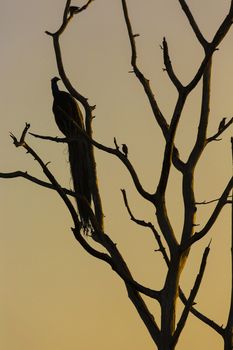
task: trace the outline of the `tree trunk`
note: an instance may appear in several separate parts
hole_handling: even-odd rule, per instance
[[[180,276],[184,266],[185,262],[187,256],[182,256],[177,252],[172,259],[170,265],[170,267],[165,284],[162,295],[161,316],[161,336],[160,343],[158,346],[158,350],[174,350],[176,346],[176,342],[173,337],[175,331],[176,321],[176,303],[178,296],[178,292]]]
[[[224,337],[224,350],[232,350],[233,348],[233,327],[226,329]]]

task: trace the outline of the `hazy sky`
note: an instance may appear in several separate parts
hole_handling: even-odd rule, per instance
[[[142,322],[130,302],[123,284],[108,266],[88,255],[79,247],[70,230],[72,223],[69,215],[57,194],[21,179],[8,180],[0,179],[1,242],[0,247],[0,345],[3,350],[71,350],[144,349],[151,350],[155,348]],[[93,103],[97,105],[94,123],[94,135],[96,140],[113,147],[113,137],[117,138],[119,144],[127,143],[130,158],[145,188],[152,191],[156,188],[163,154],[164,142],[147,102],[142,88],[130,71],[130,51],[120,1],[96,0],[85,13],[73,20],[61,40],[66,72],[74,86]],[[1,89],[0,171],[24,170],[44,180],[44,174],[32,158],[22,150],[14,147],[9,136],[10,131],[19,136],[26,122],[30,122],[32,132],[61,137],[53,119],[50,80],[57,72],[51,38],[45,34],[45,30],[55,31],[61,21],[65,0],[22,0],[18,1],[4,1],[1,6],[0,25],[1,63],[0,67]],[[191,80],[203,56],[202,52],[177,1],[161,0],[129,0],[128,4],[134,32],[141,34],[137,39],[139,65],[150,80],[160,106],[168,121],[174,107],[176,92],[164,71],[160,44],[166,35],[174,68],[184,83]],[[166,270],[163,258],[154,251],[157,247],[150,232],[137,227],[129,218],[122,201],[120,189],[125,187],[133,211],[138,218],[154,221],[154,210],[137,195],[129,175],[118,159],[96,150],[97,166],[105,216],[106,231],[118,245],[136,279],[152,288],[158,289],[162,286]],[[188,294],[197,273],[203,249],[212,237],[211,251],[205,279],[197,298],[198,308],[221,325],[225,323],[229,301],[230,282],[229,278],[230,260],[230,208],[224,208],[214,228],[203,242],[196,245],[182,276],[182,287]],[[197,201],[217,198],[231,175],[230,129],[221,141],[210,144],[197,167],[195,186]],[[214,57],[213,78],[209,135],[216,131],[221,117],[232,117],[233,35],[230,31]],[[206,37],[210,40],[230,7],[230,0],[188,0],[190,7]],[[69,188],[71,184],[66,146],[39,141],[28,136],[28,142],[33,145],[45,162],[51,161],[50,168],[61,183]],[[222,340],[213,332],[191,316],[177,350],[222,349]],[[184,161],[193,144],[200,108],[200,89],[190,95],[177,136],[177,143]],[[179,237],[183,214],[180,192],[181,177],[174,170],[169,186],[169,215]],[[198,220],[202,228],[213,205],[202,208]],[[148,301],[153,313],[158,314],[158,306]]]

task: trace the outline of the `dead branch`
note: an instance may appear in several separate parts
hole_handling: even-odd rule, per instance
[[[208,256],[210,250],[209,246],[207,247],[206,247],[203,254],[201,263],[198,275],[197,276],[194,285],[186,302],[185,305],[184,309],[179,320],[174,334],[173,339],[174,344],[176,344],[182,331],[184,327],[193,304],[200,287],[205,270]]]
[[[206,47],[208,43],[202,34],[191,12],[185,0],[179,0],[179,2],[193,30],[198,40],[204,48]]]
[[[188,246],[190,246],[203,237],[207,234],[215,222],[220,212],[226,203],[228,198],[229,194],[233,187],[233,178],[231,178],[221,196],[209,219],[206,224],[201,231],[195,233],[186,244],[183,245],[182,249],[187,249]]]
[[[158,232],[155,228],[153,224],[150,222],[146,222],[143,220],[136,219],[131,210],[129,206],[127,197],[126,192],[124,189],[121,189],[125,206],[132,221],[141,226],[145,227],[150,228],[153,233],[156,240],[158,244],[159,248],[159,249],[155,251],[160,251],[162,254],[168,267],[169,263],[169,258],[166,252],[166,250],[162,243],[161,238]]]
[[[0,178],[14,178],[21,177],[26,179],[43,187],[48,188],[53,190],[57,190],[56,189],[52,184],[39,179],[29,174],[25,171],[26,172],[20,171],[14,171],[16,172],[4,173],[0,172]],[[62,190],[63,190],[65,194],[75,197],[77,195],[71,190],[69,190],[63,187],[62,186]]]
[[[57,136],[55,137],[43,135],[41,135],[34,133],[30,132],[29,134],[36,138],[37,138],[41,139],[55,142],[60,143],[67,143],[72,142],[76,139],[75,138],[57,137]],[[81,127],[80,130],[82,130]]]
[[[158,105],[153,92],[151,89],[149,80],[145,78],[145,77],[140,69],[138,68],[137,63],[137,53],[135,39],[129,17],[126,1],[122,0],[122,5],[125,21],[127,28],[130,43],[131,47],[131,64],[133,68],[133,71],[145,90],[146,95],[150,103],[152,110],[157,121],[165,137],[167,136],[168,129],[168,125]]]
[[[180,81],[177,77],[174,71],[170,58],[168,49],[168,45],[165,37],[164,36],[162,46],[163,52],[164,64],[166,68],[165,70],[166,70],[170,79],[179,92],[180,91],[183,89],[183,86]]]
[[[217,138],[228,129],[233,122],[233,116],[226,124],[213,135],[211,137],[207,138],[206,142],[207,144],[213,141],[218,141],[222,140]]]
[[[222,335],[223,335],[224,331],[222,327],[221,327],[215,322],[203,314],[195,308],[193,306],[190,308],[190,312],[200,320],[210,327],[218,333]],[[185,306],[188,301],[180,287],[179,290],[179,296],[181,300],[184,304]]]
[[[201,202],[197,202],[194,204],[199,205],[205,205],[210,204],[216,202],[217,202],[221,199],[220,198],[216,198],[218,199],[215,199],[207,201],[205,200]],[[230,203],[233,201],[226,201],[226,203]],[[228,198],[232,198],[232,195],[229,195]]]
[[[206,136],[208,124],[210,107],[210,94],[211,74],[211,70],[212,62],[211,57],[204,72],[202,82],[202,91],[201,110],[198,128],[198,131],[195,144],[190,154],[187,164],[187,166],[191,167],[193,170],[197,163],[197,162],[201,155],[203,151],[206,144]]]

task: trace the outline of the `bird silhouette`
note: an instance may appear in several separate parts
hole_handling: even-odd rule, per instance
[[[224,128],[226,120],[226,117],[224,117],[221,121],[218,128],[218,131],[220,131]]]
[[[92,179],[92,170],[90,156],[90,147],[88,142],[80,130],[80,129],[85,130],[82,113],[76,101],[68,92],[59,90],[57,82],[61,79],[55,76],[51,81],[52,94],[54,99],[52,108],[57,126],[64,135],[71,140],[68,143],[69,160],[73,184],[75,193],[84,197],[90,206],[91,205],[92,195],[92,187],[91,183]],[[82,226],[86,234],[91,229],[90,212],[87,204],[83,201],[76,198],[79,213]]]
[[[79,12],[80,7],[74,6],[70,6],[69,9],[71,15],[72,15]]]
[[[127,159],[128,153],[128,148],[126,144],[122,144],[122,151],[124,154]]]

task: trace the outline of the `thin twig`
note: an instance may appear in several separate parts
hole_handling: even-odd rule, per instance
[[[215,199],[207,201],[205,200],[201,202],[197,202],[194,204],[199,205],[205,205],[210,204],[216,202],[217,202],[221,199],[220,198],[216,198],[218,199]],[[228,198],[232,198],[232,195],[229,195]],[[228,203],[228,202],[229,201],[225,202]],[[229,204],[231,202],[230,200]]]
[[[53,190],[57,190],[56,189],[52,184],[39,179],[31,175],[26,172],[20,171],[14,171],[16,172],[2,173],[1,171],[0,176],[0,178],[14,178],[21,177],[26,179],[43,187],[48,188]],[[63,190],[65,194],[75,197],[76,195],[74,191],[66,189],[67,188],[62,187],[62,191]]]
[[[190,246],[203,237],[207,234],[215,222],[220,212],[224,206],[227,202],[227,201],[229,194],[233,187],[233,178],[231,178],[228,183],[223,192],[217,204],[209,218],[209,219],[206,224],[201,231],[197,232],[190,238],[188,242],[186,242],[182,248],[182,249],[186,250],[188,246]]]
[[[206,142],[207,144],[213,141],[218,141],[222,140],[217,138],[224,132],[224,131],[228,129],[233,122],[233,116],[223,127],[222,129],[218,130],[215,134],[208,138],[207,138]]]

